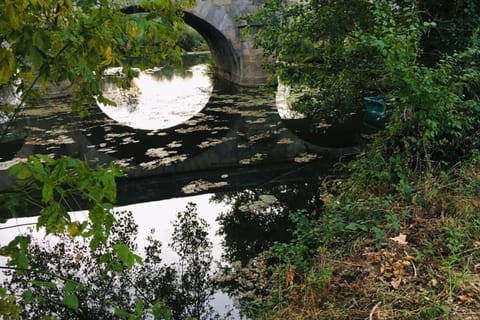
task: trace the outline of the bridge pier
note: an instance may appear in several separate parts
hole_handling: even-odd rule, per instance
[[[262,68],[263,58],[262,50],[254,48],[252,37],[245,36],[242,32],[247,26],[238,18],[245,14],[250,13],[260,8],[265,0],[198,0],[196,6],[185,12],[185,21],[202,35],[208,44],[215,62],[217,75],[234,83],[245,86],[258,86],[265,83],[267,76]]]

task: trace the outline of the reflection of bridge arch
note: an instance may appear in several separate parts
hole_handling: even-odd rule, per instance
[[[241,21],[237,19],[247,13],[252,12],[259,8],[265,0],[197,0],[196,6],[185,11],[184,21],[202,35],[206,41],[210,49],[216,65],[216,72],[218,76],[240,85],[249,86],[258,86],[265,82],[266,77],[262,69],[262,52],[258,49],[254,49],[252,39],[247,37],[242,36],[242,30],[246,25]],[[124,12],[129,13],[141,12],[143,10],[135,5],[124,9]]]

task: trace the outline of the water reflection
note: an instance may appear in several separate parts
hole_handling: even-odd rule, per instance
[[[263,251],[268,249],[274,242],[287,242],[291,239],[294,225],[289,217],[290,213],[300,210],[307,212],[319,212],[322,204],[319,197],[318,188],[316,182],[315,183],[301,184],[280,185],[269,188],[261,188],[230,193],[217,194],[212,197],[212,201],[227,204],[230,209],[222,213],[217,219],[220,226],[219,233],[223,238],[223,258],[230,263],[240,262],[243,266]]]
[[[133,128],[149,130],[169,128],[185,122],[201,110],[207,103],[213,89],[212,81],[209,75],[207,63],[208,55],[189,55],[184,60],[184,65],[180,67],[165,66],[144,71],[134,78],[129,89],[123,89],[117,86],[114,76],[110,77],[103,89],[105,97],[115,102],[116,106],[112,106],[99,103],[101,110],[115,121]]]
[[[65,293],[62,286],[55,288],[32,285],[31,279],[15,274],[15,286],[11,288],[21,296],[26,289],[39,294],[29,298],[33,308],[38,308],[38,312],[30,313],[30,318],[59,312],[70,319],[94,319],[97,315],[103,319],[114,318],[99,300],[99,297],[106,297],[125,310],[135,312],[135,298],[145,298],[149,301],[163,300],[173,314],[173,319],[183,319],[193,315],[200,319],[213,319],[218,316],[224,319],[241,319],[238,311],[233,306],[233,300],[239,289],[235,282],[224,283],[218,282],[227,279],[229,271],[237,272],[237,260],[245,266],[276,241],[288,241],[292,236],[292,224],[288,217],[289,213],[303,208],[307,212],[318,212],[321,206],[317,183],[308,184],[284,185],[219,194],[213,194],[143,203],[120,208],[117,214],[118,222],[113,229],[110,245],[99,249],[95,254],[91,255],[87,244],[65,237],[49,242],[37,234],[39,241],[33,244],[31,251],[36,258],[31,260],[35,269],[53,271],[30,274],[37,281],[57,281],[50,275],[57,274],[87,284],[89,288],[96,288],[94,294],[86,289],[76,292],[83,313],[73,312],[60,303]],[[145,259],[143,265],[128,269],[116,259],[105,259],[105,253],[113,253],[112,246],[119,243],[126,244]],[[4,243],[13,238],[20,228],[3,230],[0,234],[0,241]],[[85,213],[73,213],[72,218],[76,220],[86,220]],[[221,262],[223,268],[219,270],[213,261]],[[9,224],[23,223],[27,221],[11,220]],[[40,297],[49,297],[45,301]]]
[[[35,319],[59,316],[63,319],[116,319],[131,314],[142,315],[142,318],[151,318],[158,308],[166,315],[170,313],[175,320],[194,318],[199,320],[212,319],[215,313],[210,303],[214,292],[214,287],[211,274],[212,256],[212,245],[208,237],[208,225],[204,219],[198,217],[196,204],[188,204],[184,211],[178,213],[175,222],[170,246],[179,256],[177,263],[165,264],[162,259],[161,253],[162,243],[151,234],[146,240],[143,263],[132,266],[135,256],[127,252],[126,247],[138,255],[137,245],[138,227],[131,212],[117,212],[117,220],[112,228],[108,243],[91,251],[87,242],[70,237],[66,234],[48,241],[40,239],[29,245],[30,268],[36,271],[29,273],[11,272],[4,283],[15,296],[22,297],[25,308],[21,315],[22,319]]]

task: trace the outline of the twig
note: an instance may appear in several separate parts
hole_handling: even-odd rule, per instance
[[[468,249],[461,252],[461,254],[462,256],[476,251],[480,250],[480,247],[473,247],[475,248]]]
[[[25,226],[35,225],[38,223],[26,223],[22,224],[19,224],[3,227],[0,228],[0,230],[4,230],[13,228]]]
[[[417,276],[417,270],[415,265],[413,261],[411,261],[411,264],[413,268],[414,272],[414,273],[413,277],[416,278]]]
[[[365,265],[360,264],[356,263],[346,262],[347,261],[334,260],[330,260],[333,262],[346,265],[357,267],[365,267]]]
[[[373,317],[376,310],[381,304],[383,302],[379,301],[372,309],[370,313],[369,320],[373,320]]]

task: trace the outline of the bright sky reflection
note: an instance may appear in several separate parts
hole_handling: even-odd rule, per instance
[[[172,222],[176,220],[177,213],[185,210],[188,203],[195,203],[197,206],[197,214],[209,224],[208,237],[213,246],[212,253],[215,261],[220,261],[223,248],[221,243],[222,237],[218,235],[219,225],[216,219],[221,213],[226,211],[231,207],[224,203],[214,203],[210,201],[213,194],[205,194],[188,197],[176,198],[163,200],[152,202],[140,203],[116,208],[116,211],[132,211],[135,222],[138,224],[138,235],[136,243],[140,251],[139,253],[144,256],[143,248],[147,243],[147,237],[150,233],[150,229],[155,229],[154,237],[162,242],[162,259],[164,263],[170,264],[178,261],[179,257],[168,245],[171,241],[171,236],[173,232],[173,227]],[[37,222],[37,217],[31,217],[27,218],[20,218],[10,219],[1,226],[5,228],[11,226],[11,228],[0,230],[0,246],[6,245],[18,235],[29,233],[29,229],[34,228],[34,226],[18,226],[25,224],[33,224]],[[212,305],[218,314],[224,314],[232,308],[233,302],[227,295],[219,291],[214,294]],[[36,240],[35,241],[54,244],[59,240],[54,236],[46,236],[42,229],[31,233]],[[73,221],[84,221],[87,217],[87,211],[71,212],[71,217]],[[235,308],[229,320],[242,319]],[[7,260],[6,257],[0,257],[0,265],[6,265]],[[4,279],[4,275],[0,272],[0,281]]]
[[[212,81],[207,73],[207,65],[202,64],[191,67],[187,72],[188,76],[184,77],[176,75],[169,79],[155,75],[152,71],[141,72],[138,78],[134,78],[132,88],[128,90],[122,90],[113,84],[108,85],[104,92],[105,96],[115,102],[118,106],[107,106],[102,104],[98,104],[106,115],[120,123],[124,124],[133,128],[150,130],[170,128],[184,122],[203,109],[208,101],[213,89]]]

